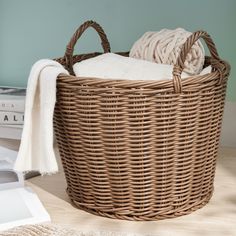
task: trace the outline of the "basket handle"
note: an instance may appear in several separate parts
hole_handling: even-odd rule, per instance
[[[173,75],[174,91],[177,93],[181,93],[182,89],[182,85],[181,74],[184,68],[184,63],[186,59],[186,57],[194,43],[201,38],[203,38],[209,50],[214,63],[212,63],[212,67],[217,70],[218,70],[220,63],[221,65],[221,60],[218,54],[215,44],[210,36],[207,32],[203,31],[197,31],[192,34],[192,35],[188,37],[186,41],[183,45],[181,49],[180,53],[174,66],[172,74]]]
[[[105,53],[110,52],[110,44],[104,31],[101,26],[97,23],[91,20],[89,21],[87,21],[80,26],[76,31],[69,42],[66,48],[66,51],[64,56],[66,64],[66,68],[70,73],[74,75],[73,66],[73,55],[75,44],[76,44],[78,40],[87,28],[91,27],[95,29],[99,35],[101,40],[101,44]]]

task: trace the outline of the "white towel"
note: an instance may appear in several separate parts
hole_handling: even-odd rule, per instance
[[[82,77],[91,77],[109,79],[118,79],[141,80],[156,80],[171,79],[173,78],[172,73],[173,69],[173,65],[163,64],[158,64],[156,63],[134,58],[126,57],[111,53],[107,53],[96,57],[74,64],[73,68],[76,75]],[[212,67],[206,67],[200,74],[210,73]],[[183,78],[189,77],[190,75],[184,72],[183,72],[181,76]]]
[[[58,63],[52,60],[45,59],[39,61],[34,64],[31,70],[28,81],[25,106],[25,113],[24,124],[19,152],[15,164],[14,169],[17,171],[25,172],[33,170],[38,171],[43,174],[51,174],[58,171],[58,167],[53,148],[53,115],[56,99],[56,80],[58,75],[62,73],[67,74],[69,73]]]

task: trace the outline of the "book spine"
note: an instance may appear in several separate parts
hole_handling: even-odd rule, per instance
[[[17,124],[15,125],[23,124],[24,122],[24,113],[10,112],[5,111],[7,112],[5,112],[1,111],[0,114],[0,125],[10,125]]]
[[[22,128],[18,128],[10,127],[6,125],[2,126],[0,124],[0,138],[7,139],[20,140],[21,138],[22,132]],[[17,126],[16,124],[15,126]]]
[[[0,111],[4,111],[19,112],[24,112],[25,108],[25,102],[22,98],[22,100],[1,100],[0,98]]]
[[[9,128],[19,129],[23,129],[23,124],[4,124],[4,127]],[[2,127],[2,126],[1,125],[1,127]]]

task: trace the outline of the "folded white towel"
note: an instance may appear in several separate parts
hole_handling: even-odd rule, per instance
[[[144,60],[126,57],[111,53],[108,53],[74,64],[73,68],[76,75],[82,77],[94,77],[108,79],[118,79],[141,80],[156,80],[171,79],[173,78],[172,73],[173,69],[173,65],[162,64],[158,64],[153,62],[151,62]],[[200,74],[210,73],[212,67],[206,67]],[[181,76],[183,78],[189,77],[190,75],[184,72],[183,72]]]
[[[14,169],[23,172],[34,170],[38,171],[43,174],[50,174],[58,171],[58,167],[53,148],[53,115],[56,98],[56,80],[58,75],[62,73],[67,74],[69,73],[64,69],[62,65],[52,60],[43,59],[34,64],[31,70],[28,81],[25,106],[25,116],[21,142],[17,159],[15,163]]]

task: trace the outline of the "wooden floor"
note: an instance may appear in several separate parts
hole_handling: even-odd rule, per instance
[[[50,176],[36,177],[26,182],[38,195],[51,217],[53,223],[63,224],[84,231],[104,231],[104,235],[106,235],[105,231],[112,231],[116,235],[142,235],[165,236],[205,236],[236,236],[236,149],[228,148],[220,148],[215,181],[215,188],[213,196],[208,205],[201,209],[189,215],[173,219],[153,222],[139,222],[115,220],[92,215],[72,207],[65,192],[66,185],[64,176],[62,170],[57,174]],[[5,145],[13,147],[17,150],[17,143],[13,144],[8,142],[2,141]]]

